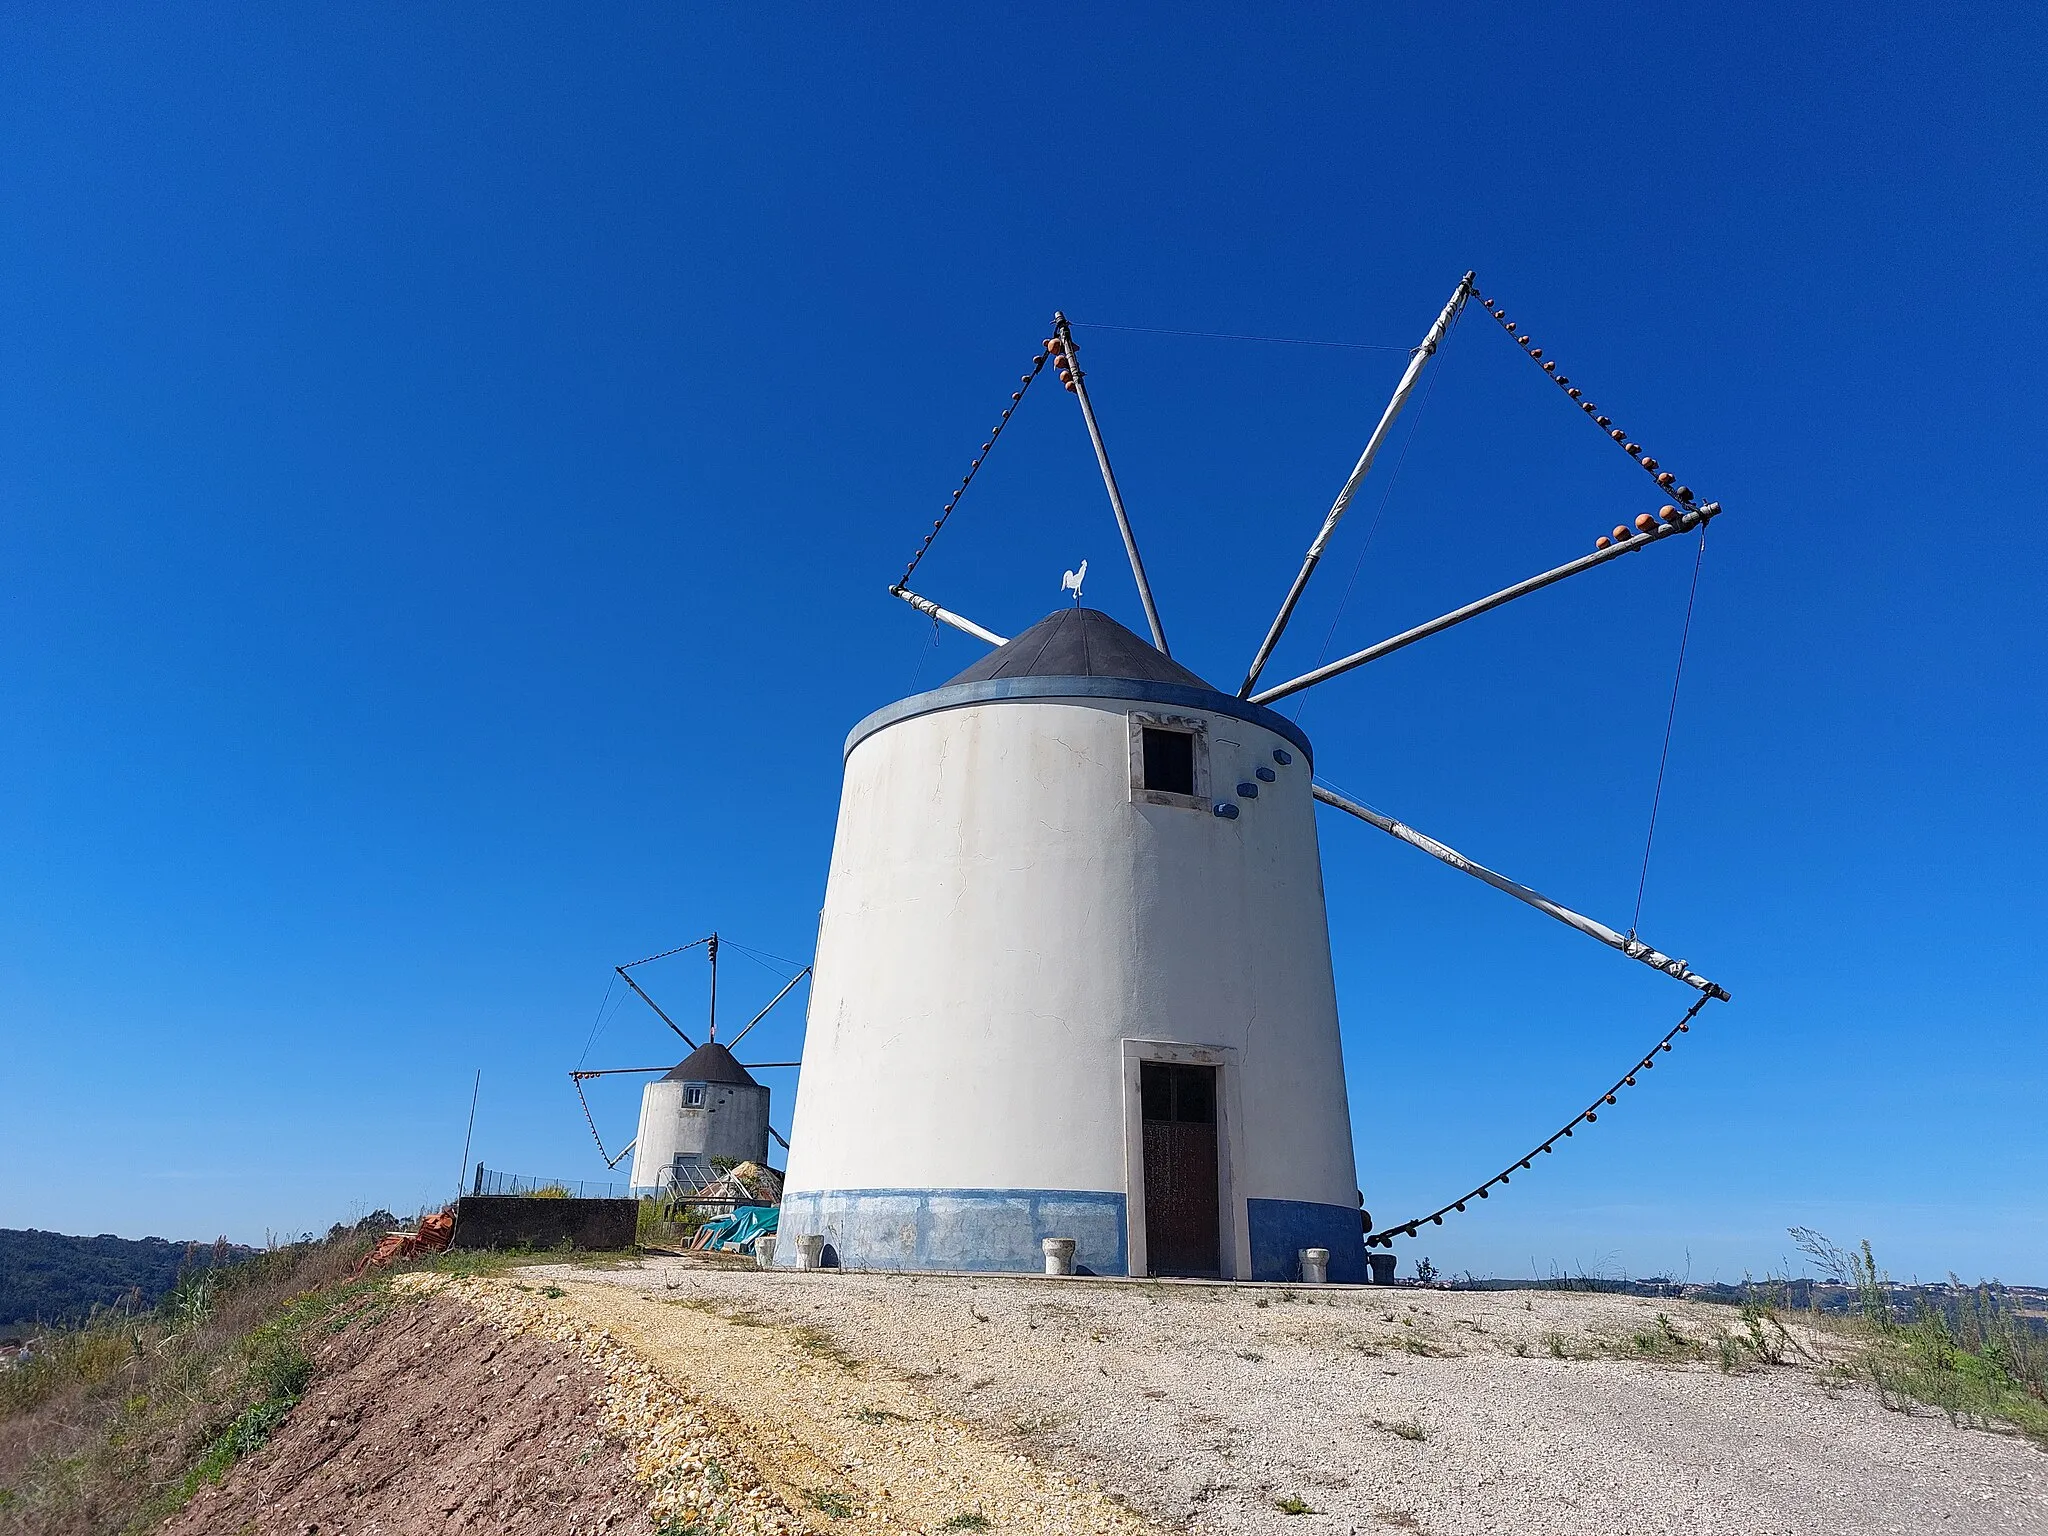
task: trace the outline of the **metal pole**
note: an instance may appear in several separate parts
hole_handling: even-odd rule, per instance
[[[1055,332],[1069,366],[1067,371],[1077,398],[1135,579],[1142,605],[1155,647],[1165,655],[1170,653],[1131,525],[1117,485],[1075,352],[1069,323],[1063,313],[1056,312],[1054,319]]]
[[[757,1024],[807,975],[811,974],[811,967],[806,966],[758,1013],[749,1022],[728,1044],[729,1049],[735,1048],[752,1028]]]
[[[708,950],[710,969],[708,1040],[712,1042],[716,1041],[716,1008],[718,937],[715,931],[710,937]]]
[[[1322,524],[1287,595],[1239,690],[1239,697],[1249,697],[1271,655],[1329,541],[1419,379],[1423,369],[1471,293],[1477,274],[1468,271],[1412,356],[1406,370],[1363,451]]]
[[[1718,502],[1701,508],[1684,510],[1677,524],[1660,524],[1649,532],[1637,534],[1519,583],[1272,688],[1251,696],[1251,702],[1263,705],[1380,658],[1532,592],[1683,532],[1694,530],[1722,511]]]
[[[654,1001],[625,971],[623,967],[614,968],[629,987],[647,1003],[666,1024],[694,1050],[697,1048],[696,1044]]]
[[[900,585],[890,586],[889,591],[917,610],[942,623],[998,647],[1007,643],[1007,639],[952,612]]]
[[[475,1116],[480,1087],[481,1068],[476,1073],[464,1147],[458,1173],[457,1198],[461,1197],[462,1185],[468,1174],[468,1162],[473,1133]]]
[[[1319,785],[1312,785],[1313,798],[1353,815],[1407,843],[1629,956],[1716,998],[1729,1001],[1729,994],[1715,983],[1691,971],[1686,962],[1665,955],[1632,936],[1626,936],[1476,862],[1424,834]]]

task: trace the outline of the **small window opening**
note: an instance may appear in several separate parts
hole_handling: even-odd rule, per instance
[[[1147,726],[1142,729],[1142,744],[1144,787],[1149,791],[1192,796],[1195,792],[1194,736],[1189,732]]]
[[[705,1101],[705,1087],[701,1085],[686,1085],[684,1092],[684,1102],[687,1107],[701,1107]]]

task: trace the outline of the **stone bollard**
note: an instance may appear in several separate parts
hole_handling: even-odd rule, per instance
[[[821,1234],[804,1234],[797,1237],[796,1242],[798,1254],[797,1268],[803,1270],[818,1270],[822,1268],[822,1259],[825,1237]]]
[[[755,1241],[755,1254],[757,1267],[764,1269],[773,1269],[777,1242],[776,1234],[768,1233],[757,1237]]]
[[[1323,1284],[1328,1282],[1329,1250],[1322,1248],[1307,1248],[1299,1251],[1299,1258],[1301,1281],[1306,1284]]]
[[[1041,1245],[1044,1257],[1044,1273],[1049,1276],[1071,1276],[1074,1272],[1074,1257],[1077,1240],[1072,1238],[1044,1238]]]
[[[1398,1261],[1397,1255],[1391,1252],[1369,1251],[1367,1255],[1370,1283],[1378,1285],[1386,1285],[1394,1283],[1394,1276]]]

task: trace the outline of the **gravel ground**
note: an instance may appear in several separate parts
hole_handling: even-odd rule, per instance
[[[845,1497],[877,1509],[884,1480],[900,1498],[906,1476],[870,1464],[883,1448],[847,1438],[861,1392],[898,1390],[905,1425],[955,1421],[974,1433],[925,1445],[959,1473],[951,1497],[978,1509],[978,1482],[1024,1451],[1038,1467],[1093,1485],[1166,1527],[1223,1533],[1426,1532],[1438,1536],[1575,1533],[2048,1533],[2048,1456],[2014,1437],[1882,1409],[1865,1389],[1839,1386],[1827,1372],[1828,1338],[1799,1328],[1777,1347],[1789,1363],[1724,1371],[1707,1363],[1616,1358],[1671,1330],[1707,1347],[1739,1320],[1724,1307],[1601,1296],[753,1271],[659,1259],[618,1271],[534,1268],[522,1278],[565,1288],[561,1302],[756,1427],[799,1421],[810,1453],[836,1468]],[[990,1530],[1048,1529],[1016,1517],[1050,1486],[1020,1467]],[[943,1499],[904,1522],[929,1530]],[[1093,1511],[1065,1528],[1085,1530],[1110,1516]]]

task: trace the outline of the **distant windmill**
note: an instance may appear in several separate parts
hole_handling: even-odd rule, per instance
[[[1325,550],[1424,369],[1476,291],[1468,272],[1424,337],[1315,536],[1238,690],[1225,693],[1173,660],[1064,315],[892,592],[920,611],[998,648],[939,688],[885,706],[854,726],[825,900],[783,1208],[779,1262],[794,1262],[806,1234],[845,1266],[1033,1270],[1046,1239],[1074,1239],[1076,1262],[1097,1272],[1295,1280],[1327,1249],[1330,1280],[1362,1280],[1368,1251],[1488,1196],[1634,1083],[1722,988],[1636,937],[1590,919],[1313,780],[1310,739],[1270,705],[1577,573],[1695,530],[1719,514],[1627,438],[1490,299],[1481,304],[1566,395],[1653,478],[1668,502],[1597,538],[1593,552],[1282,683],[1259,682]],[[1436,1212],[1363,1233],[1313,805],[1319,802],[1359,818],[1699,992],[1685,1018],[1607,1092],[1526,1157]],[[1079,404],[1150,632],[1150,643],[1077,601],[1086,562],[1062,582],[1077,599],[1010,640],[909,590],[908,581],[1047,360]]]
[[[747,1034],[811,972],[809,966],[800,971],[727,1043],[717,1041],[717,969],[721,938],[715,933],[677,948],[614,968],[616,978],[623,981],[692,1051],[674,1067],[575,1070],[570,1074],[601,1155],[612,1168],[632,1152],[631,1185],[640,1192],[663,1194],[702,1188],[718,1175],[719,1166],[748,1161],[767,1164],[769,1137],[788,1145],[769,1123],[770,1094],[731,1053]],[[698,1045],[629,973],[636,968],[699,948],[706,950],[710,971],[705,1043]],[[607,1075],[663,1074],[644,1089],[637,1135],[617,1155],[607,1153],[583,1089],[584,1082]],[[752,1069],[795,1066],[793,1062],[755,1063]]]

